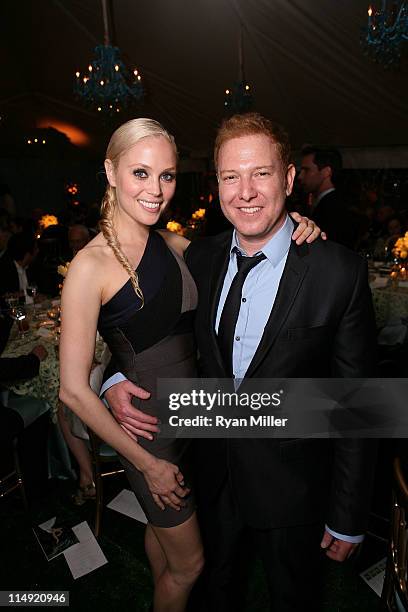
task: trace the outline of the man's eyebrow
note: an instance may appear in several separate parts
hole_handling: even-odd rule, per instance
[[[253,168],[252,170],[258,170],[266,168],[270,168],[272,169],[276,167],[276,164],[263,164],[265,165],[260,165]],[[226,173],[238,172],[237,170],[231,169],[227,169],[225,170],[220,170],[221,174]]]

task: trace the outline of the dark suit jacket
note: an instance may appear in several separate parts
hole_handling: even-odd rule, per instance
[[[370,495],[370,485],[374,469],[371,442],[352,439],[322,440],[316,439],[237,439],[209,440],[195,440],[199,505],[209,512],[222,483],[229,477],[242,513],[249,525],[259,528],[267,528],[309,524],[324,519],[332,529],[344,534],[357,535],[364,531]],[[251,378],[298,377],[365,377],[371,375],[374,352],[375,332],[374,317],[367,277],[366,262],[359,256],[337,244],[318,240],[314,244],[297,246],[292,242],[274,305],[262,338],[246,375]],[[220,235],[193,242],[187,250],[186,260],[198,287],[199,299],[195,327],[202,375],[206,377],[228,377],[218,347],[214,326],[218,302],[228,264],[231,231]]]
[[[19,291],[19,279],[17,270],[13,260],[11,258],[7,252],[0,258],[0,295],[9,292],[15,292]]]
[[[327,233],[329,239],[352,249],[356,246],[360,233],[361,219],[357,214],[349,210],[347,203],[340,193],[336,190],[327,194],[321,199],[312,213],[311,217],[320,228]]]

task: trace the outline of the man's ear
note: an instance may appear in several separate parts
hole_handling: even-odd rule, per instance
[[[296,174],[296,169],[294,165],[290,164],[288,167],[286,174],[286,196],[289,196],[292,192],[294,181]]]
[[[106,175],[109,183],[112,187],[116,187],[115,173],[113,165],[111,160],[107,159],[106,159],[104,163]]]
[[[332,177],[332,173],[333,174],[331,166],[326,166],[321,169],[322,176],[323,174],[324,179],[329,178],[331,181]]]

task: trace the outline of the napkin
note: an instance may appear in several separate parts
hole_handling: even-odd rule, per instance
[[[40,327],[37,331],[36,335],[45,339],[53,339],[54,337],[54,330],[48,329],[44,327]]]
[[[371,289],[382,288],[386,287],[389,279],[388,277],[384,277],[376,276],[370,283],[370,285]]]

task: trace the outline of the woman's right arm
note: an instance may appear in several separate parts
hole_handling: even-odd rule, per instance
[[[98,275],[99,261],[85,250],[79,253],[71,263],[62,294],[61,311],[60,368],[60,399],[88,426],[103,440],[114,448],[144,474],[150,490],[156,503],[163,509],[165,504],[178,510],[182,504],[182,499],[189,491],[183,488],[183,476],[176,465],[156,458],[131,439],[106,409],[102,402],[89,386],[89,376],[94,354],[97,323],[101,301],[101,274]]]

